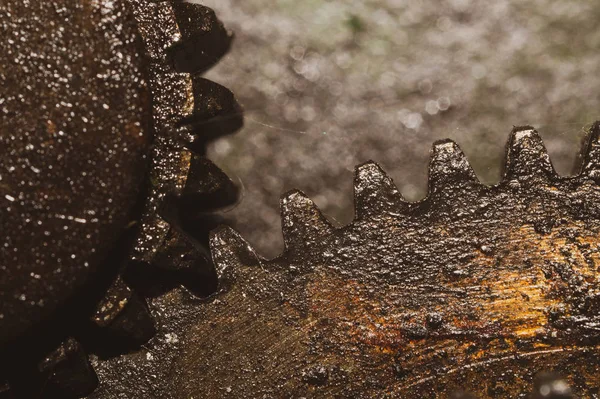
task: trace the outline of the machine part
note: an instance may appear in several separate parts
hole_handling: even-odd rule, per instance
[[[558,177],[538,133],[530,127],[515,127],[508,142],[503,180],[495,186],[482,186],[458,146],[452,141],[436,142],[431,153],[428,197],[414,204],[404,200],[391,179],[372,161],[357,167],[354,180],[356,219],[345,227],[334,227],[301,191],[291,191],[280,201],[285,252],[273,260],[264,260],[235,231],[225,227],[214,232],[210,243],[219,278],[219,292],[208,300],[199,300],[179,289],[152,300],[149,307],[159,322],[157,336],[138,352],[108,360],[93,359],[103,383],[91,398],[133,397],[156,398],[365,398],[529,398],[597,398],[600,387],[600,285],[599,276],[600,248],[600,124],[593,125],[580,173],[572,177]]]
[[[15,397],[79,397],[90,393],[97,381],[81,345],[97,349],[103,345],[91,338],[106,338],[110,348],[139,346],[150,338],[155,330],[144,299],[132,291],[119,275],[127,275],[132,267],[142,273],[155,269],[173,271],[185,276],[185,284],[198,295],[210,291],[207,285],[216,284],[214,273],[207,266],[207,250],[166,215],[178,214],[180,203],[188,210],[211,211],[235,201],[236,187],[218,168],[203,157],[202,144],[219,135],[231,133],[242,125],[240,108],[228,90],[199,76],[227,52],[232,38],[208,7],[178,1],[128,0],[56,0],[41,2],[7,0],[0,4],[0,47],[3,59],[0,71],[0,207],[0,357],[0,394]]]

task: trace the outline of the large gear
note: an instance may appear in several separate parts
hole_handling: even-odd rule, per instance
[[[202,155],[205,141],[232,132],[241,126],[241,111],[230,91],[199,76],[227,51],[232,38],[209,8],[179,1],[125,0],[56,0],[41,2],[7,0],[0,4],[0,25],[2,54],[0,108],[0,225],[3,229],[0,250],[0,397],[21,398],[51,397],[70,398],[88,395],[98,382],[84,349],[107,353],[102,340],[108,342],[108,352],[137,347],[153,336],[155,329],[144,301],[125,281],[144,288],[144,277],[158,273],[168,274],[174,283],[183,283],[193,294],[210,294],[216,281],[202,244],[183,231],[177,215],[181,212],[207,211],[231,204],[236,198],[236,187],[224,173]],[[208,235],[209,225],[197,230]]]
[[[389,177],[373,161],[358,167],[355,174],[356,219],[348,226],[334,227],[301,191],[291,191],[281,199],[285,253],[271,261],[260,257],[235,231],[222,227],[211,236],[214,270],[206,267],[205,249],[185,231],[189,213],[214,209],[235,202],[235,187],[217,167],[201,156],[204,141],[239,128],[240,111],[229,91],[198,76],[228,49],[230,37],[208,8],[172,0],[71,1],[59,0],[36,4],[9,0],[0,6],[3,54],[10,60],[0,67],[0,79],[5,91],[0,98],[1,125],[0,193],[3,242],[0,248],[0,343],[2,350],[0,397],[176,398],[381,397],[527,397],[533,387],[535,398],[598,397],[600,304],[599,275],[600,124],[591,130],[580,173],[573,177],[557,177],[538,134],[530,127],[515,128],[508,143],[504,179],[494,187],[481,185],[457,145],[450,141],[437,142],[431,154],[428,198],[413,204],[405,201]],[[144,284],[157,275],[165,287]],[[148,305],[129,285],[150,296]],[[202,236],[212,221],[194,230]],[[85,349],[95,351],[90,362]]]
[[[405,201],[391,179],[372,161],[356,168],[354,184],[356,219],[348,226],[334,227],[305,195],[295,190],[282,197],[281,208],[285,251],[273,261],[262,258],[233,230],[223,227],[212,234],[211,249],[219,277],[219,292],[209,300],[198,300],[184,290],[175,290],[153,300],[149,307],[159,322],[158,335],[141,351],[109,360],[95,359],[94,363],[104,382],[91,398],[133,397],[156,398],[276,398],[287,397],[392,398],[477,397],[596,398],[600,388],[600,276],[599,272],[600,252],[600,123],[590,131],[581,169],[575,177],[557,176],[538,133],[530,127],[515,127],[508,142],[503,180],[493,187],[481,184],[458,146],[450,140],[434,144],[429,170],[429,195],[415,204]],[[538,373],[546,371],[564,376],[565,380]]]

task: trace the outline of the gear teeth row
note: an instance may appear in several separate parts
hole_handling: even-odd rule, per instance
[[[182,231],[180,213],[189,214],[212,211],[237,202],[237,188],[217,166],[202,156],[206,141],[238,130],[243,124],[241,108],[230,91],[224,87],[199,76],[218,61],[230,48],[232,36],[209,8],[196,4],[177,1],[146,2],[139,0],[132,0],[135,12],[151,63],[152,92],[167,102],[155,104],[155,125],[162,142],[157,143],[153,161],[157,170],[146,212],[146,217],[142,222],[140,237],[131,269],[145,263],[147,274],[154,268],[183,276],[186,288],[198,295],[207,295],[203,280],[211,280],[211,270],[205,266],[211,259],[201,245]],[[164,106],[171,103],[175,94],[185,96],[175,98],[176,107]],[[190,150],[183,148],[182,144],[188,146]]]
[[[236,189],[228,178],[206,159],[199,162],[197,153],[203,153],[206,141],[238,129],[242,126],[241,108],[230,91],[218,84],[202,78],[199,74],[208,68],[229,48],[231,36],[217,19],[212,11],[197,4],[178,2],[160,2],[150,3],[133,0],[134,8],[141,27],[140,31],[145,39],[148,56],[152,60],[153,90],[161,99],[155,109],[155,123],[159,136],[168,138],[156,146],[153,169],[157,171],[152,178],[152,190],[133,260],[166,269],[180,268],[180,264],[168,266],[166,260],[171,258],[173,238],[180,233],[170,231],[174,228],[158,214],[166,201],[175,198],[185,207],[185,211],[194,212],[202,207],[207,202],[193,203],[198,199],[207,200],[210,195],[199,190],[219,178],[224,191],[228,192],[222,203],[218,203],[215,195],[211,199],[210,209],[214,209],[232,204]],[[194,246],[182,241],[180,248],[186,246],[190,249],[190,256],[195,256]],[[210,181],[199,181],[200,177],[209,168],[213,173],[205,178]],[[175,102],[176,108],[162,105]],[[188,146],[191,151],[182,148],[182,144]],[[156,29],[166,25],[168,29]]]
[[[481,183],[460,147],[451,140],[442,140],[434,143],[431,153],[429,168],[429,192],[426,200],[410,203],[406,201],[393,181],[376,162],[370,161],[356,167],[354,175],[355,221],[378,217],[383,214],[398,216],[409,213],[423,204],[427,204],[427,199],[444,197],[443,203],[464,193],[477,194],[477,189],[485,190],[490,188]],[[314,203],[305,194],[298,190],[293,190],[283,196],[281,202],[282,227],[285,246],[284,255],[293,251],[306,251],[316,242],[330,236],[335,229]],[[542,139],[536,130],[529,126],[513,128],[507,145],[504,177],[500,185],[509,183],[514,180],[532,183],[558,178]],[[213,258],[220,276],[223,271],[220,265],[221,256],[214,255],[227,253],[236,259],[246,259],[257,256],[252,248],[235,232],[229,229],[220,229],[212,234],[211,243]],[[581,177],[597,178],[600,168],[600,123],[595,123],[589,133]]]

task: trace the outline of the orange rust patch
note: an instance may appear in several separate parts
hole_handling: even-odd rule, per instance
[[[461,364],[468,365],[491,361],[507,362],[511,356],[536,356],[537,352],[544,353],[577,350],[573,342],[560,340],[553,332],[557,329],[550,321],[551,312],[556,308],[566,309],[562,316],[569,316],[572,305],[565,287],[567,278],[553,271],[554,264],[560,263],[567,271],[598,288],[597,253],[585,249],[598,246],[598,238],[586,230],[583,223],[574,222],[554,229],[548,234],[537,233],[532,225],[524,225],[506,235],[490,257],[480,252],[468,262],[472,265],[469,276],[449,281],[440,279],[439,292],[446,292],[443,304],[424,300],[421,308],[416,310],[404,305],[404,300],[422,295],[432,295],[436,292],[420,292],[417,286],[414,291],[405,292],[386,285],[374,290],[366,284],[327,272],[320,272],[312,276],[307,286],[307,297],[309,301],[309,318],[314,324],[315,331],[327,337],[327,342],[333,345],[332,356],[352,356],[358,362],[363,354],[382,368],[399,358],[407,369],[404,384],[416,383],[432,373],[432,365],[445,370],[453,370]],[[428,318],[435,314],[442,321],[436,327]],[[447,294],[461,290],[467,295]],[[563,233],[571,229],[575,234],[568,236]]]

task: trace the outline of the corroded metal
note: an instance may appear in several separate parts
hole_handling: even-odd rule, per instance
[[[515,128],[508,143],[504,179],[493,187],[481,185],[457,145],[448,140],[434,144],[429,171],[429,196],[416,204],[404,201],[390,178],[372,161],[357,168],[355,176],[356,219],[345,227],[334,228],[309,199],[297,190],[284,196],[281,203],[285,251],[272,261],[263,259],[234,231],[226,227],[215,232],[210,243],[220,282],[220,291],[207,302],[195,299],[180,289],[153,300],[151,310],[160,321],[158,336],[139,352],[107,361],[94,360],[104,381],[94,398],[109,398],[119,394],[157,398],[389,397],[394,398],[467,397],[527,397],[533,388],[535,397],[596,397],[600,388],[600,286],[598,266],[600,261],[600,187],[597,180],[600,169],[600,125],[596,124],[591,132],[581,172],[572,177],[557,177],[539,135],[530,127]],[[565,377],[565,381],[551,377],[541,372],[553,372]]]

